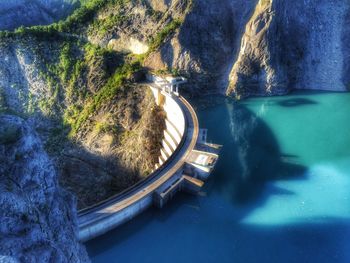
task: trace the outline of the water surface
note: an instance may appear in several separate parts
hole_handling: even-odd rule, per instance
[[[86,244],[93,262],[341,262],[350,263],[350,94],[334,93],[299,93],[290,96],[267,98],[254,98],[237,103],[229,99],[221,98],[213,98],[213,102],[194,101],[201,126],[209,129],[209,140],[224,145],[216,170],[199,196],[180,194],[162,210],[151,209],[125,225]]]

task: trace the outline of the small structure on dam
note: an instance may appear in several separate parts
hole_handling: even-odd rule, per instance
[[[194,110],[187,100],[179,95],[179,85],[185,83],[186,79],[180,77],[176,78],[171,77],[163,78],[149,74],[147,85],[152,91],[157,104],[163,108],[166,114],[166,128],[163,135],[162,142],[162,147],[159,157],[159,161],[152,174],[129,189],[106,200],[91,207],[81,210],[78,215],[79,231],[79,240],[86,241],[99,236],[131,219],[153,205],[161,208],[179,191],[186,191],[192,193],[197,193],[201,188],[216,164],[221,146],[215,144],[207,143],[207,130],[199,128],[198,120]]]

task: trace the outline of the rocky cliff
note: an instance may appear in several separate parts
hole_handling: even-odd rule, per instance
[[[85,27],[79,29],[79,34],[89,40],[93,44],[120,52],[127,52],[145,57],[143,64],[146,68],[159,74],[179,74],[186,75],[190,81],[183,91],[190,93],[225,93],[239,98],[251,95],[267,95],[284,94],[295,89],[311,89],[341,91],[347,90],[349,86],[348,67],[346,60],[349,52],[348,37],[349,4],[346,0],[318,1],[306,1],[234,0],[215,1],[211,0],[178,0],[158,1],[148,0],[146,1],[111,1],[113,4],[99,8],[94,15],[94,20]]]
[[[158,50],[152,54],[146,61],[146,66],[152,69],[167,69],[173,72],[180,73],[187,76],[190,81],[185,90],[191,93],[224,93],[228,84],[228,75],[235,59],[243,29],[250,16],[255,4],[255,0],[225,0],[221,1],[207,0],[201,1],[191,1],[190,7],[187,11],[182,25],[175,35]],[[178,1],[166,1],[169,7],[175,4]]]
[[[253,14],[245,28],[245,32],[242,38],[240,51],[231,73],[228,93],[239,96],[283,94],[293,89],[312,89],[338,91],[343,91],[349,89],[349,83],[347,59],[350,55],[347,40],[349,27],[347,25],[350,3],[344,0],[322,1],[284,1],[260,0],[257,4]]]
[[[79,2],[76,0],[10,0],[12,1],[4,0],[0,0],[0,30],[11,30],[16,28],[20,26],[43,25],[53,23],[53,22],[64,18],[70,14],[75,8],[79,6]]]
[[[101,12],[99,8],[105,4],[122,14],[123,1],[101,3],[91,1],[68,19],[52,26],[40,26],[1,33],[0,46],[0,158],[1,220],[0,261],[39,262],[88,262],[86,253],[77,240],[76,208],[83,208],[105,199],[123,190],[149,174],[154,168],[158,160],[165,123],[163,110],[156,106],[152,93],[147,87],[135,82],[141,73],[140,58],[132,58],[124,50],[106,48],[95,38],[99,46],[88,40],[97,27],[110,28],[110,20],[98,22],[98,15],[107,14],[107,6]],[[125,1],[125,9],[131,5],[130,1]]]
[[[138,85],[126,80],[129,70],[124,68],[122,60],[116,53],[102,50],[87,43],[81,45],[69,38],[45,40],[31,34],[4,39],[1,43],[0,74],[0,92],[3,113],[21,115],[31,119],[35,127],[56,167],[61,184],[78,197],[79,208],[86,207],[104,199],[130,186],[151,172],[158,160],[164,124],[164,115],[161,109],[156,106],[153,96],[146,86]]]
[[[0,1],[0,29],[14,29],[20,26],[37,25],[0,33],[0,186],[1,215],[0,255],[24,261],[35,262],[41,252],[45,261],[85,261],[87,256],[76,240],[76,210],[74,200],[66,190],[76,195],[79,208],[86,207],[123,190],[149,174],[157,161],[164,127],[164,113],[155,104],[151,94],[141,83],[146,72],[188,76],[189,82],[180,92],[190,94],[224,93],[239,98],[255,95],[269,95],[284,94],[295,89],[315,89],[343,91],[349,88],[350,78],[348,60],[350,49],[349,42],[350,3],[344,0],[296,1],[279,0],[133,0],[94,0],[70,1],[64,0]]]
[[[320,1],[306,1],[302,0],[292,1],[255,0],[249,1],[232,0],[218,1],[192,1],[190,10],[186,14],[183,24],[174,36],[146,60],[146,65],[152,69],[166,69],[185,74],[191,78],[187,91],[198,93],[222,92],[240,98],[252,95],[269,95],[284,94],[295,89],[304,89],[342,91],[349,90],[349,67],[347,61],[349,56],[348,25],[350,14],[349,9],[350,3],[344,0]],[[150,1],[157,9],[164,10],[164,6],[170,7],[179,1],[165,1],[158,2]]]
[[[1,223],[0,228],[0,262],[89,262],[85,249],[77,242],[77,228],[76,199],[58,185],[58,178],[53,164],[44,150],[41,140],[34,130],[31,123],[18,116],[8,115],[0,115],[0,203],[1,207],[0,212]]]

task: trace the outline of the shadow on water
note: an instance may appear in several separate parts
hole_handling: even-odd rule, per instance
[[[318,103],[310,99],[302,98],[291,98],[293,99],[288,99],[278,102],[279,105],[285,107],[299,107],[301,106],[314,105]]]
[[[350,262],[350,254],[348,248],[348,237],[350,233],[349,221],[335,218],[326,218],[324,222],[318,222],[317,217],[313,223],[297,223],[289,226],[273,225],[268,226],[250,225],[241,225],[235,230],[235,234],[240,237],[240,242],[236,243],[234,256],[231,258],[232,262],[286,262],[290,263],[309,262],[334,262],[343,263]],[[251,244],[255,244],[253,250]]]
[[[350,256],[347,239],[350,233],[349,221],[336,218],[324,218],[322,223],[317,217],[313,223],[297,223],[288,226],[278,225],[258,225],[230,224],[226,221],[213,223],[214,236],[210,235],[208,228],[201,229],[201,232],[188,233],[178,221],[175,225],[167,224],[166,228],[158,222],[149,230],[148,226],[159,216],[159,211],[155,212],[151,210],[127,224],[94,241],[87,245],[90,257],[100,256],[96,262],[216,262],[242,262],[287,262],[291,263],[308,262],[334,262],[345,263],[349,262]],[[186,197],[174,200],[167,209],[173,210],[174,202],[184,202]],[[183,239],[174,236],[176,231],[180,232],[184,231]],[[195,224],[191,226],[196,229]]]
[[[85,244],[88,250],[90,257],[94,257],[105,252],[105,251],[113,248],[117,248],[122,245],[130,239],[131,240],[137,236],[149,226],[151,228],[155,223],[160,225],[167,224],[168,220],[179,210],[183,207],[188,206],[186,207],[192,208],[198,205],[198,200],[195,196],[185,193],[179,192],[181,193],[177,193],[167,205],[165,209],[152,208],[147,210],[140,215],[136,217],[129,222],[117,228],[112,230],[105,234],[87,242],[83,244]],[[160,234],[156,232],[158,231],[153,231],[155,235]],[[146,247],[152,244],[144,244]],[[166,236],[166,232],[162,234]]]
[[[224,137],[226,138],[215,175],[215,181],[211,190],[216,191],[223,192],[230,195],[234,203],[243,204],[249,202],[259,203],[263,202],[265,184],[270,181],[279,180],[297,180],[306,179],[305,174],[306,168],[295,163],[298,157],[290,154],[282,153],[274,134],[264,121],[257,116],[243,105],[232,101],[226,101],[226,120],[221,120],[222,126],[220,130],[214,131],[214,140]],[[292,193],[275,187],[270,189],[270,194],[294,194]],[[216,125],[209,123],[209,126]]]
[[[196,101],[201,126],[209,129],[209,136],[213,141],[224,145],[216,170],[206,185],[207,197],[203,198],[179,193],[163,210],[150,209],[130,222],[86,244],[90,255],[98,262],[218,262],[252,262],[349,262],[350,255],[347,246],[350,233],[349,221],[337,218],[311,218],[307,221],[294,221],[293,223],[264,225],[245,223],[243,219],[266,202],[268,198],[274,195],[295,195],[293,192],[268,183],[277,180],[306,180],[305,167],[296,164],[298,156],[281,152],[277,139],[266,123],[242,104],[221,98],[202,108],[202,101]],[[230,202],[223,202],[223,198]]]

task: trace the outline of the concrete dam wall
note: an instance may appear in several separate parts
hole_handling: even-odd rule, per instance
[[[153,205],[161,208],[178,191],[198,192],[203,185],[203,180],[205,180],[213,168],[218,157],[217,153],[220,147],[213,144],[207,144],[200,134],[202,134],[198,124],[197,116],[191,105],[182,97],[178,93],[168,89],[164,86],[157,83],[157,79],[150,79],[154,82],[148,84],[154,95],[157,104],[163,107],[166,114],[166,127],[162,141],[163,147],[160,152],[159,161],[155,168],[155,171],[145,179],[125,191],[89,208],[79,211],[78,219],[79,227],[79,239],[82,241],[87,241],[105,233],[114,228],[128,221],[148,208]]]
[[[176,100],[166,92],[162,90],[155,86],[150,86],[156,101],[157,105],[162,107],[166,114],[166,126],[162,143],[162,147],[161,152],[159,158],[159,164],[156,165],[156,169],[163,165],[175,151],[178,147],[182,140],[185,133],[185,127],[186,125],[185,120],[185,116],[183,111]],[[156,77],[153,77],[153,80],[156,81]]]
[[[154,191],[150,191],[146,194],[142,195],[138,195],[137,191],[138,186],[136,184],[135,189],[132,193],[126,193],[124,197],[123,194],[118,198],[105,205],[104,204],[102,209],[85,209],[79,212],[79,239],[82,241],[87,241],[105,233],[114,228],[128,221],[148,208],[153,204],[153,198]],[[183,139],[186,127],[185,116],[183,111],[176,100],[169,94],[160,90],[156,87],[150,86],[158,105],[162,106],[166,114],[166,130],[164,131],[163,146],[159,158],[159,163],[156,167],[156,169],[160,168],[172,155],[180,145]],[[115,207],[114,204],[118,204],[119,207]],[[128,198],[129,194],[132,198]]]

